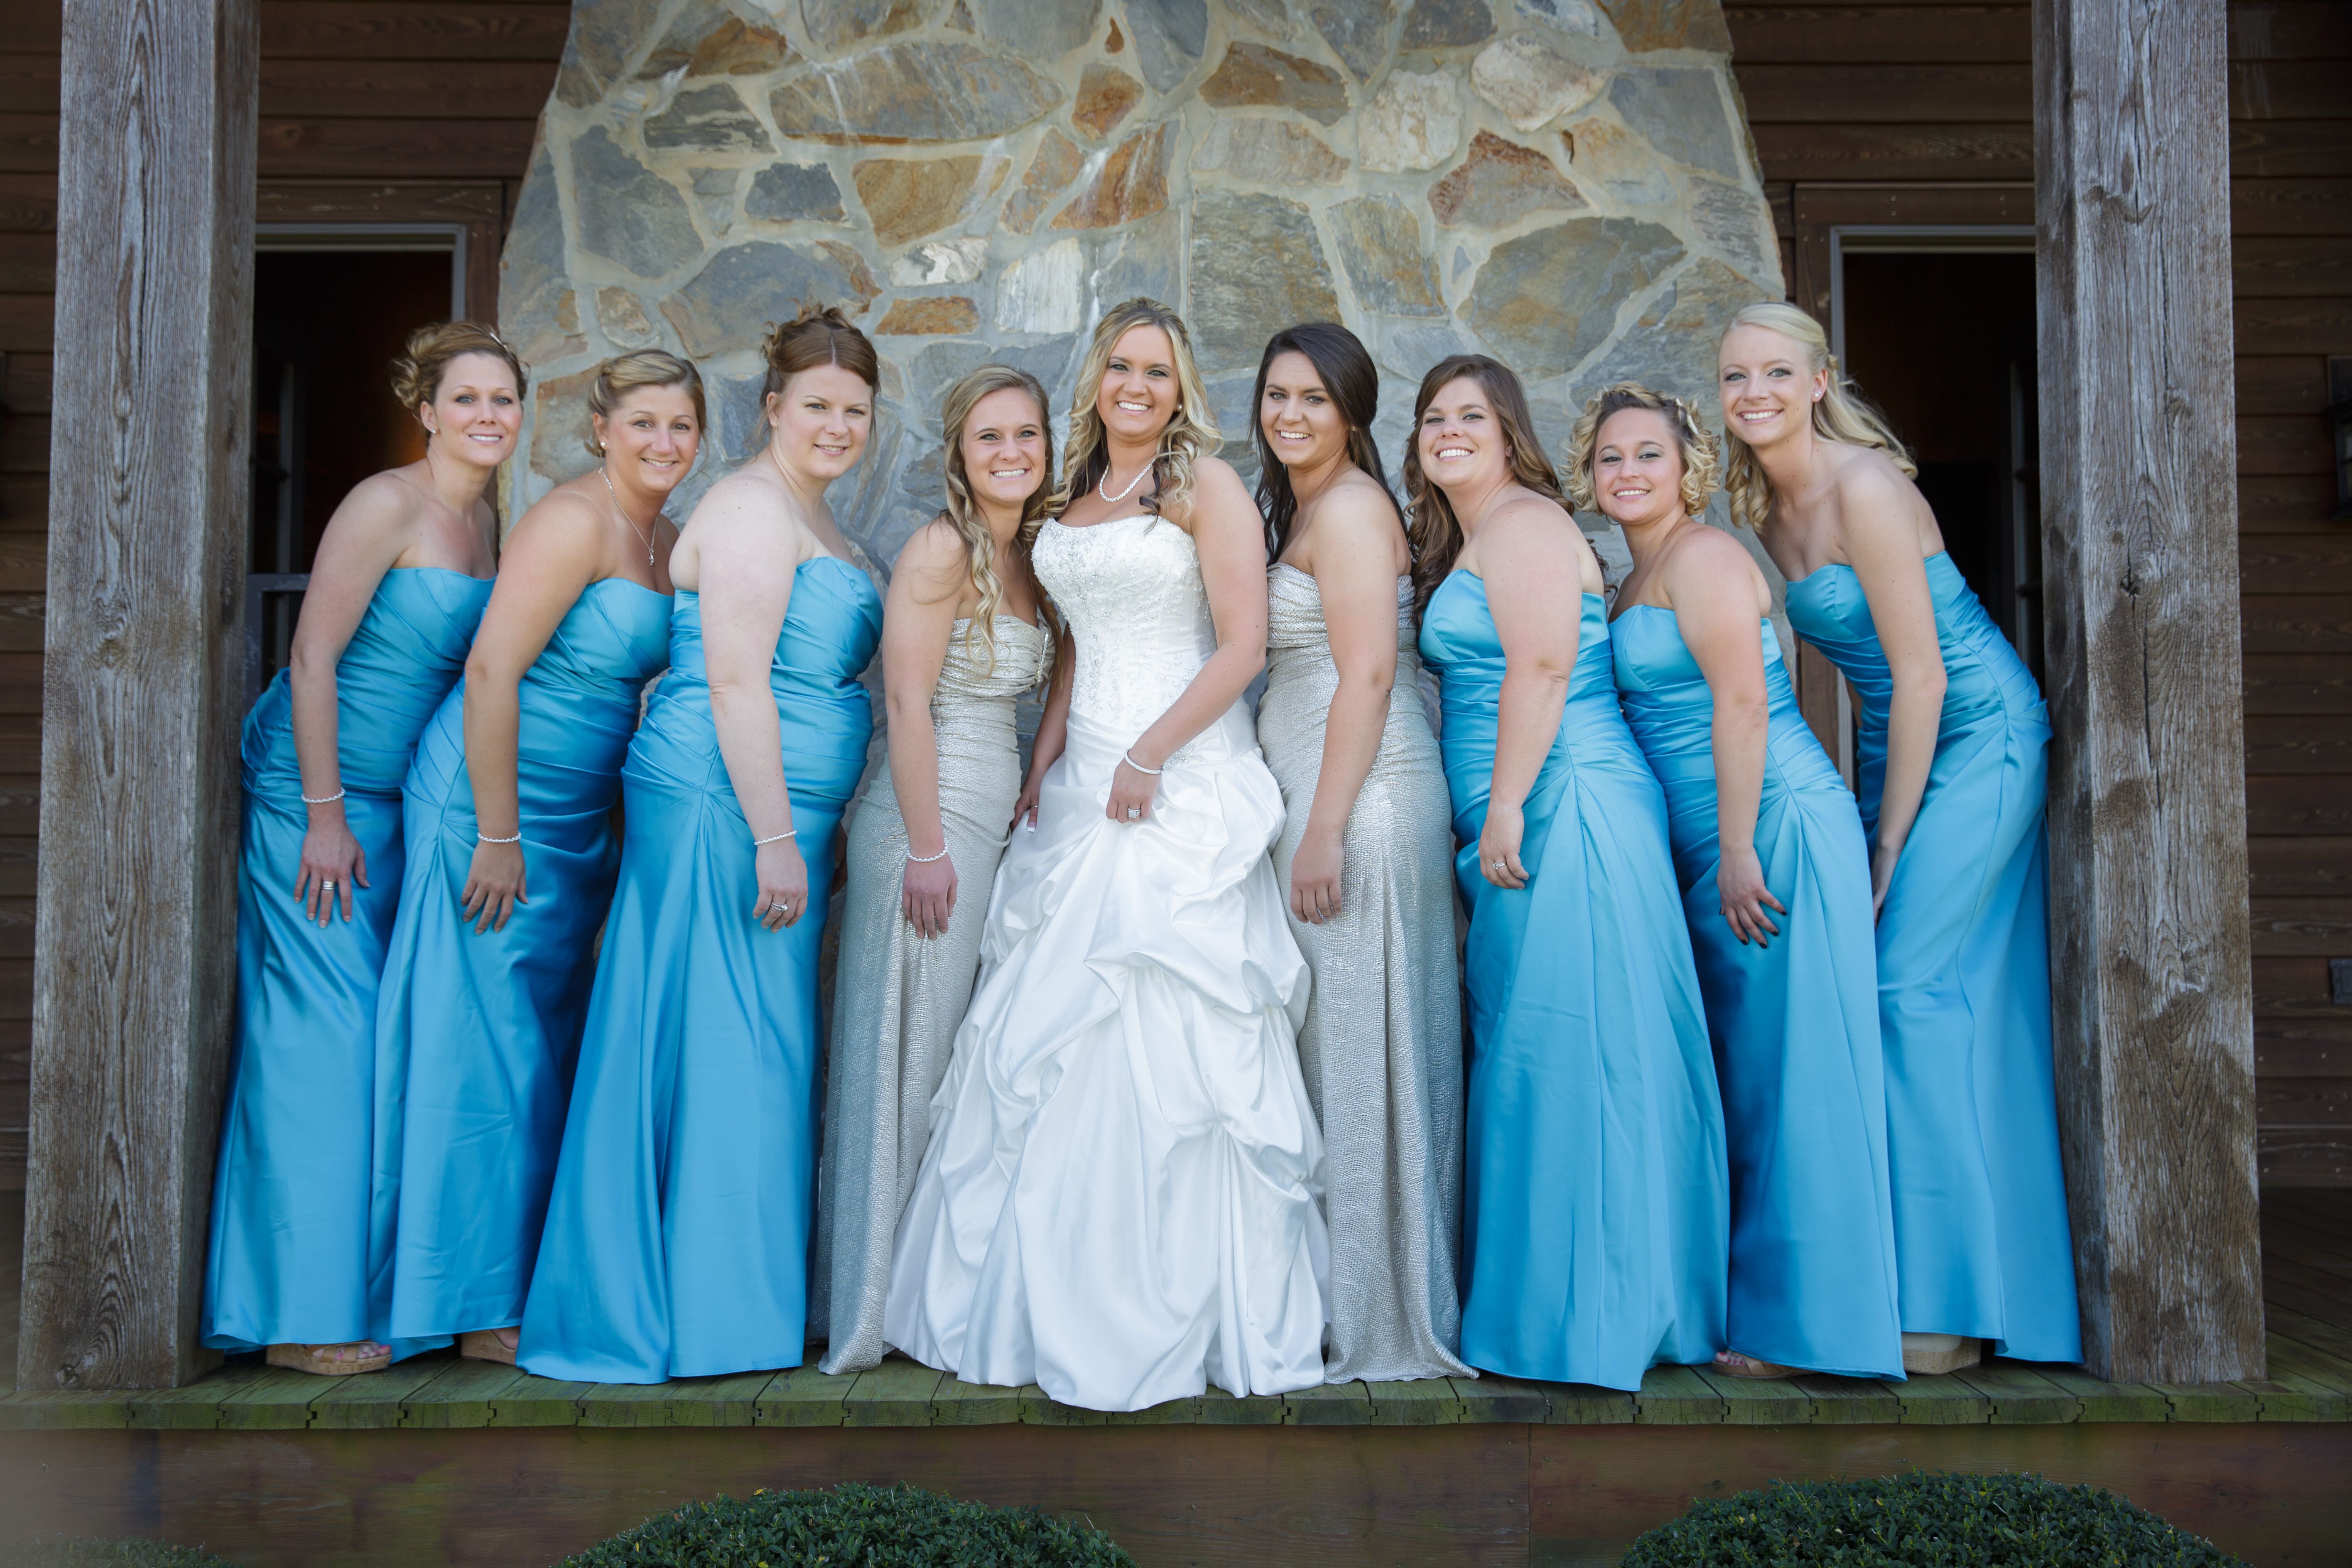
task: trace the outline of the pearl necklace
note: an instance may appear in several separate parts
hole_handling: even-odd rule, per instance
[[[1104,488],[1107,483],[1110,467],[1107,459],[1105,469],[1097,483],[1097,495],[1108,503],[1116,504],[1133,492],[1154,469],[1157,460],[1157,456],[1139,472],[1133,480],[1116,496],[1109,494]]]

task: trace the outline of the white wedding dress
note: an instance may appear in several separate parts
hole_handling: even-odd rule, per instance
[[[931,1137],[893,1249],[884,1337],[914,1359],[980,1384],[1037,1384],[1062,1404],[1129,1412],[1219,1385],[1237,1394],[1280,1393],[1320,1384],[1327,1239],[1318,1203],[1323,1153],[1294,1043],[1309,983],[1266,853],[1283,826],[1283,802],[1240,703],[1169,758],[1149,819],[1114,824],[1104,812],[1120,755],[1185,689],[1216,646],[1194,543],[1175,523],[1141,515],[1076,529],[1048,522],[1034,546],[1034,572],[1076,635],[1076,658],[1066,749],[1044,780],[1036,826],[1016,827],[995,881],[982,942],[982,971],[931,1114]]]

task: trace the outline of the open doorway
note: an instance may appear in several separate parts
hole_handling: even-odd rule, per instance
[[[263,226],[257,236],[254,323],[254,428],[251,531],[247,604],[246,698],[249,705],[287,660],[305,585],[325,525],[350,489],[371,474],[422,456],[422,432],[390,395],[388,367],[415,328],[464,313],[465,231],[456,226]]]
[[[1832,332],[1841,363],[1910,449],[1951,558],[2039,681],[2042,674],[2036,387],[2034,262],[2030,234],[1842,230],[1838,235]]]

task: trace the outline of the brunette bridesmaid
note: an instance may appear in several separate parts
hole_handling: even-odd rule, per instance
[[[1444,753],[1457,839],[1456,881],[1473,914],[1465,953],[1473,1039],[1464,1360],[1517,1377],[1636,1389],[1652,1364],[1704,1362],[1723,1347],[1727,1220],[1725,1135],[1691,946],[1675,898],[1664,798],[1618,709],[1600,563],[1571,517],[1514,374],[1486,356],[1464,355],[1435,365],[1419,390],[1405,477],[1421,546],[1414,576],[1426,598],[1420,648],[1443,682]]]
[[[376,1177],[372,1257],[384,1338],[461,1340],[464,1354],[510,1363],[562,1131],[569,1084],[620,852],[610,818],[644,684],[667,662],[671,525],[661,508],[693,465],[705,419],[701,380],[691,363],[659,350],[604,361],[588,389],[596,470],[562,484],[522,516],[506,542],[499,577],[459,683],[425,731],[405,784],[405,836],[412,849],[377,1015]]]
[[[1053,447],[1044,388],[1028,373],[992,363],[964,376],[943,400],[946,510],[903,547],[891,576],[881,642],[888,749],[869,774],[847,834],[848,887],[835,990],[812,1324],[830,1342],[821,1368],[829,1373],[863,1370],[879,1363],[893,1239],[928,1142],[930,1108],[974,984],[992,885],[1022,784],[1014,703],[1039,680],[1051,656],[1028,552],[1045,515]]]
[[[1755,529],[1787,579],[1790,625],[1838,665],[1859,695],[1857,771],[1877,915],[1878,1005],[1885,1057],[1888,1154],[1906,1366],[1933,1373],[1976,1363],[1980,1340],[2018,1359],[2075,1363],[2082,1356],[2072,1248],[2056,1125],[2051,1029],[2044,816],[2049,719],[2032,676],[1954,565],[1901,446],[1843,378],[1816,321],[1792,305],[1754,305],[1737,315],[1720,347],[1720,399],[1731,446],[1727,485],[1735,519]]]
[[[1899,1378],[1902,1373],[1868,868],[1856,805],[1799,711],[1768,614],[1770,590],[1738,541],[1698,520],[1712,487],[1717,447],[1685,403],[1623,384],[1595,395],[1580,422],[1573,466],[1601,512],[1622,525],[1635,564],[1620,588],[1612,632],[1625,714],[1664,790],[1675,860],[1715,1050],[1730,1155],[1731,1220],[1727,1341],[1717,1369],[1741,1377],[1780,1377],[1797,1370]]]
[[[1321,322],[1287,329],[1267,343],[1255,388],[1258,502],[1268,521],[1268,679],[1256,720],[1259,744],[1282,790],[1287,816],[1273,857],[1313,980],[1297,1051],[1326,1147],[1325,1201],[1330,1248],[1326,1381],[1339,1383],[1474,1374],[1456,1353],[1461,1324],[1454,1267],[1460,1237],[1463,1118],[1462,1057],[1446,786],[1438,747],[1418,694],[1411,548],[1370,428],[1377,413],[1378,373],[1360,342],[1343,326]]]
[[[420,734],[456,680],[492,588],[498,521],[485,490],[517,443],[525,379],[520,360],[491,330],[468,321],[419,330],[394,367],[394,394],[425,427],[424,458],[362,481],[337,509],[319,544],[287,668],[271,682],[244,724],[236,1039],[215,1172],[201,1335],[206,1346],[236,1352],[266,1347],[270,1363],[330,1375],[379,1370],[416,1348],[373,1339],[369,1267],[370,1139],[378,990],[403,879],[402,783]]]
[[[801,1364],[817,1146],[817,956],[835,862],[835,830],[861,774],[873,719],[858,678],[879,641],[883,606],[825,505],[824,493],[866,451],[879,365],[870,342],[835,309],[810,309],[767,337],[766,448],[703,497],[672,551],[671,668],[651,700],[623,770],[625,839],[517,1359],[530,1372],[583,1381],[639,1383]]]

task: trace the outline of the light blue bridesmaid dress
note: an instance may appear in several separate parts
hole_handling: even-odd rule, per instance
[[[528,902],[518,902],[503,930],[478,932],[460,907],[479,830],[465,757],[462,679],[422,737],[405,786],[405,836],[411,850],[377,1013],[375,1172],[371,1255],[378,1339],[431,1340],[520,1322],[562,1131],[570,1081],[594,971],[596,936],[610,903],[620,853],[610,821],[645,680],[667,662],[670,598],[624,578],[588,584],[519,684],[518,788]]]
[[[1457,883],[1472,914],[1465,958],[1474,1049],[1469,1091],[1462,1357],[1475,1366],[1515,1376],[1633,1389],[1655,1363],[1705,1363],[1724,1347],[1728,1185],[1723,1118],[1689,936],[1675,894],[1664,799],[1617,706],[1609,629],[1600,595],[1582,595],[1579,647],[1558,734],[1524,805],[1525,889],[1498,889],[1481,875],[1477,841],[1486,816],[1505,658],[1479,578],[1455,571],[1430,599],[1420,637],[1423,659],[1442,677],[1444,759],[1454,807]]]
[[[369,887],[352,889],[352,920],[336,914],[326,928],[306,920],[293,891],[308,822],[291,725],[290,674],[281,670],[246,719],[241,745],[243,799],[236,1043],[215,1180],[201,1337],[212,1348],[243,1352],[278,1342],[346,1343],[372,1334],[367,1255],[375,1005],[404,874],[401,787],[419,736],[460,673],[493,582],[439,568],[396,568],[385,574],[337,665],[339,761],[346,820],[363,852]]]
[[[856,678],[877,651],[882,603],[864,573],[835,557],[817,557],[800,565],[771,670],[798,847],[807,864],[810,900],[796,925],[771,932],[755,921],[755,848],[719,748],[707,679],[698,595],[680,591],[671,617],[670,671],[657,689],[623,769],[625,824],[621,870],[600,958],[547,1218],[521,1328],[520,1363],[533,1373],[576,1380],[635,1384],[802,1364],[817,1136],[815,1084],[819,1058],[817,963],[842,816],[862,774],[872,725],[869,700]]]
[[[1615,618],[1616,679],[1627,719],[1665,793],[1669,832],[1715,1052],[1731,1158],[1731,1242],[1727,1334],[1730,1349],[1755,1358],[1820,1372],[1899,1378],[1903,1376],[1868,863],[1856,804],[1800,714],[1772,627],[1759,622],[1769,700],[1769,729],[1755,841],[1767,888],[1786,909],[1768,945],[1742,944],[1721,915],[1717,879],[1719,850],[1710,690],[1669,609],[1636,605]]]
[[[1925,561],[1948,681],[1930,777],[1877,921],[1878,997],[1885,1056],[1888,1145],[1904,1329],[1990,1339],[2007,1356],[2075,1363],[2082,1357],[2073,1256],[2057,1132],[2052,1050],[2044,821],[2048,714],[2029,671],[1993,624],[1947,552]],[[1863,818],[1874,836],[1883,791],[1893,678],[1858,578],[1850,566],[1833,563],[1788,585],[1790,622],[1843,670],[1859,695],[1858,774]]]

